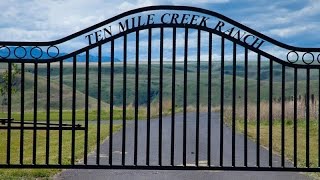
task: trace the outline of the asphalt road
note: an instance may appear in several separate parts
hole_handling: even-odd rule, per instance
[[[276,180],[302,180],[310,178],[301,173],[291,172],[257,172],[235,171],[177,171],[169,170],[165,171],[155,170],[66,170],[56,176],[55,179],[81,179],[85,180],[92,179],[129,180],[145,180],[149,179],[156,180],[172,180],[179,179],[188,180],[199,179],[203,180],[210,179],[245,180],[267,180],[271,179]],[[187,164],[193,165],[195,161],[196,127],[195,113],[188,113],[187,118]],[[212,113],[212,125],[211,130],[212,134],[211,143],[211,165],[218,165],[220,156],[219,153],[219,126],[219,114]],[[170,165],[171,126],[171,117],[164,117],[163,121],[162,156],[163,165]],[[201,113],[200,118],[199,159],[200,165],[206,165],[207,161],[207,113]],[[183,120],[183,114],[177,114],[175,128],[175,165],[182,165]],[[151,121],[150,165],[158,165],[158,147],[159,141],[158,137],[159,129],[159,121],[156,119]],[[138,151],[138,164],[144,165],[146,161],[146,133],[147,121],[139,120]],[[126,164],[133,164],[134,134],[134,121],[127,121],[126,136]],[[232,132],[229,127],[224,126],[224,152],[223,157],[225,166],[231,166],[232,158],[231,144]],[[114,134],[113,145],[113,165],[121,164],[122,130]],[[243,166],[244,156],[243,134],[236,134],[236,165]],[[256,162],[256,143],[248,139],[248,166],[255,166]],[[101,164],[108,164],[109,142],[107,139],[101,146],[100,152]],[[264,148],[260,146],[260,158],[261,166],[268,166],[269,152]],[[88,164],[95,164],[96,152],[91,152],[88,158]],[[274,154],[273,157],[273,166],[280,166],[280,157]],[[286,162],[286,166],[292,166],[291,162]],[[115,121],[115,123],[120,123],[123,121]]]

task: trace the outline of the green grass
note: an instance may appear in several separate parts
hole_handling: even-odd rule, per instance
[[[306,161],[305,157],[306,151],[306,125],[304,121],[298,121],[297,126],[297,148],[298,146],[297,155],[297,159],[300,166],[305,166]],[[310,160],[310,167],[317,167],[318,163],[318,149],[314,147],[318,147],[318,122],[313,120],[310,123],[310,127],[309,131],[310,135],[310,154],[309,152]],[[285,157],[293,162],[293,150],[294,144],[293,131],[294,127],[292,120],[285,120]],[[274,120],[272,128],[273,128],[272,138],[273,142],[272,147],[273,145],[273,150],[279,154],[281,154],[281,120]],[[260,141],[263,146],[267,148],[269,147],[269,122],[264,120],[260,124]],[[256,142],[257,137],[256,134],[256,122],[250,121],[248,123],[248,137]],[[239,123],[236,128],[242,133],[244,132],[243,121],[238,120],[237,123]]]
[[[115,107],[113,111],[113,119],[116,120],[122,120],[123,118],[123,109],[118,107]],[[126,110],[126,120],[134,120],[135,111],[134,107],[128,106]],[[147,108],[145,107],[139,107],[138,114],[139,121],[140,120],[145,120],[147,117]],[[63,121],[72,121],[72,111],[70,110],[66,110],[62,111]],[[83,110],[76,110],[76,118],[75,116],[76,121],[84,121],[85,119],[85,111]],[[37,114],[37,121],[46,121],[47,117],[47,112],[45,111],[38,111]],[[59,111],[53,110],[54,111],[50,111],[50,121],[59,121]],[[97,119],[97,112],[96,110],[92,110],[88,112],[88,117],[89,121],[96,121]],[[151,118],[153,118],[158,117],[159,113],[158,108],[156,105],[151,105]],[[110,112],[108,107],[108,110],[102,110],[101,113],[101,120],[109,120],[110,118]],[[34,119],[34,113],[29,111],[28,111],[24,113],[24,120],[27,121],[33,121]],[[21,113],[19,112],[12,112],[12,118],[14,118],[14,121],[20,121],[21,119]],[[165,107],[164,106],[162,115],[167,115],[171,114],[171,107]],[[0,117],[7,117],[7,113],[1,112],[0,113]],[[175,112],[181,112],[183,108],[176,108]]]
[[[41,178],[46,179],[52,176],[61,171],[62,170],[56,169],[0,169],[0,179],[30,179]],[[12,131],[11,136],[11,164],[19,164],[20,144],[20,131]],[[62,156],[62,164],[71,164],[71,131],[63,131]],[[38,130],[37,133],[37,160],[36,158],[38,164],[45,164],[46,136],[46,131],[42,131]],[[33,131],[25,131],[24,136],[24,164],[32,164],[33,135]],[[50,156],[49,160],[50,164],[58,164],[58,131],[50,131]],[[78,161],[83,158],[84,142],[84,131],[76,131],[75,145],[75,157]],[[89,125],[88,134],[88,152],[92,152],[95,148],[96,140],[96,125]],[[4,140],[0,142],[0,163],[5,165],[6,157],[6,152],[7,142],[8,141]],[[109,131],[109,125],[102,124],[100,128],[104,130],[101,133],[101,143],[108,135]],[[0,131],[0,137],[3,139],[7,139],[7,135],[5,131]],[[118,131],[121,127],[121,125],[114,125],[114,131]]]
[[[305,121],[298,121],[297,126],[297,160],[298,166],[302,167],[306,167],[306,125]],[[309,135],[310,133],[309,156],[309,163],[310,167],[317,168],[318,166],[318,135],[319,131],[317,127],[318,127],[318,122],[314,120],[310,121]],[[293,125],[292,120],[286,120],[285,123],[285,158],[293,163],[294,155],[294,138]],[[282,151],[281,146],[281,120],[274,120],[272,128],[273,128],[272,139],[273,152],[280,156]],[[261,145],[268,149],[269,145],[269,125],[267,121],[262,121],[260,125],[260,141]],[[252,121],[249,121],[248,126],[248,137],[256,142],[257,137],[256,136],[256,123]],[[308,173],[306,174],[320,180],[320,173]],[[239,125],[238,124],[237,128],[239,132],[244,132],[243,126]],[[243,121],[237,121],[237,123],[243,124]]]
[[[24,97],[24,107],[25,111],[32,111],[34,103],[34,77],[32,73],[26,71],[25,75],[25,79],[24,84],[25,84]],[[43,76],[38,76],[37,102],[38,110],[43,111],[46,109],[47,101],[47,78]],[[58,110],[59,106],[59,81],[51,81],[50,86],[50,103],[52,109]],[[72,107],[72,87],[66,86],[68,85],[63,84],[63,94],[62,92],[63,100],[63,110],[70,110]],[[18,112],[21,108],[21,100],[20,77],[16,82],[15,88],[17,88],[17,92],[12,95],[12,110]],[[76,108],[80,109],[84,109],[85,98],[85,94],[76,90],[77,107]],[[97,108],[97,100],[94,98],[89,96],[88,106],[91,108]],[[7,105],[3,105],[0,110],[6,112]],[[0,97],[0,105],[1,103],[4,97]],[[106,106],[106,103],[102,102],[101,106]]]
[[[309,116],[309,120],[310,124],[309,129],[309,157],[310,162],[309,163],[310,167],[318,168],[318,145],[319,141],[318,137],[319,133],[319,122],[318,120],[319,116],[318,112],[319,102],[317,99],[314,104],[310,105]],[[305,101],[303,100],[297,102],[297,109],[296,113],[297,117],[297,159],[298,167],[306,167],[306,110]],[[285,101],[284,127],[285,131],[284,149],[285,158],[293,163],[294,155],[294,125],[293,116],[294,118],[293,102],[289,101]],[[282,102],[272,102],[272,152],[281,156],[282,152],[282,124],[281,120],[282,116]],[[267,149],[269,148],[269,131],[270,127],[269,122],[270,115],[269,110],[270,106],[269,102],[263,101],[260,104],[260,144]],[[254,141],[257,141],[257,103],[251,103],[247,105],[248,138]],[[236,130],[241,133],[244,133],[244,118],[245,120],[243,101],[236,106]],[[229,105],[224,108],[224,122],[230,127],[232,123],[232,109]],[[307,173],[319,179],[320,179],[320,173]],[[214,110],[218,111],[221,109],[217,108]]]

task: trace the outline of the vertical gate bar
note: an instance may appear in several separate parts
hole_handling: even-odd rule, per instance
[[[208,126],[208,131],[207,154],[207,166],[210,167],[211,165],[211,100],[212,96],[211,92],[212,80],[211,82],[212,74],[212,38],[212,33],[209,33],[209,47],[208,52],[209,50],[208,69]]]
[[[35,166],[36,163],[36,159],[37,143],[37,124],[36,126],[37,120],[37,93],[38,77],[38,62],[35,62],[34,66],[34,116],[33,123],[34,121],[33,136],[33,158],[32,162]]]
[[[147,138],[146,161],[146,165],[150,166],[150,120],[151,106],[150,108],[151,102],[151,98],[150,100],[151,92],[151,58],[152,48],[151,46],[152,30],[150,27],[148,30],[148,67],[147,74],[148,72],[147,95]]]
[[[113,96],[114,89],[113,91],[114,83],[114,39],[112,39],[111,42],[111,61],[110,78],[110,116],[109,133],[109,165],[112,166],[113,160],[113,151],[112,153],[113,147],[112,149],[113,143],[113,104],[114,94]]]
[[[282,65],[282,93],[281,97],[282,95],[281,114],[281,133],[282,131],[281,138],[281,166],[284,167],[285,167],[285,67],[286,66]]]
[[[8,112],[8,119],[7,140],[7,165],[10,165],[11,157],[11,120],[10,122],[11,116],[11,97],[12,93],[11,89],[12,83],[12,64],[10,61],[8,64],[8,96],[8,104],[7,108]]]
[[[183,101],[183,166],[186,166],[186,140],[187,122],[187,74],[188,62],[187,64],[188,56],[188,28],[185,28],[185,37],[184,54],[184,91],[183,96],[184,94]]]
[[[126,99],[126,95],[127,81],[126,83],[127,77],[127,35],[125,34],[123,38],[124,38],[123,41],[124,41],[123,44],[123,112],[122,131],[122,164],[124,167],[125,163],[125,159],[126,143],[126,103],[127,105]]]
[[[233,75],[232,92],[232,166],[235,167],[235,135],[236,117],[236,44],[237,43],[233,42]]]
[[[84,147],[84,164],[87,164],[88,145],[88,109],[89,99],[88,101],[89,91],[89,50],[87,50],[86,53],[85,70],[85,118],[85,122]],[[100,134],[98,126],[97,129],[97,139],[100,139]],[[99,152],[98,154],[99,149],[97,149],[97,159],[99,159]],[[97,148],[99,144],[100,146],[100,141],[97,141]],[[97,122],[97,126],[101,125],[100,124],[100,122]],[[99,54],[98,55],[99,57]]]
[[[309,108],[310,104],[309,102],[310,96],[310,70],[311,69],[307,68],[307,75],[306,79],[307,77],[306,90],[306,167],[309,168],[309,138],[310,138],[309,135],[310,135],[309,128],[310,113],[309,109],[311,108]]]
[[[47,106],[46,113],[47,117],[46,118],[47,122],[46,131],[46,164],[49,164],[49,160],[50,142],[50,132],[49,128],[50,124],[50,77],[51,75],[50,70],[51,72],[50,62],[48,62],[47,65],[47,96]]]
[[[176,65],[176,29],[177,28],[173,27],[172,53],[172,95],[171,99],[172,103],[171,112],[171,166],[174,166],[174,154],[175,136],[175,85],[176,77],[175,73]]]
[[[159,165],[162,166],[162,112],[163,106],[162,108],[163,94],[163,37],[164,33],[163,30],[164,30],[162,26],[160,29],[160,71],[159,88],[159,148],[158,157],[159,161]]]
[[[221,37],[221,73],[220,93],[220,165],[222,168],[223,164],[223,159],[224,152],[223,154],[224,146],[224,136],[223,138],[224,133],[223,129],[224,123],[224,51],[225,41],[224,37]]]
[[[102,47],[100,44],[98,47],[98,85],[97,104],[97,143],[96,152],[97,150],[96,157],[96,164],[99,165],[100,165],[100,145],[101,127],[101,73],[102,55]],[[88,139],[84,140],[87,141],[87,140]],[[88,78],[87,81],[89,80]]]
[[[247,124],[248,120],[248,50],[249,49],[245,48],[245,66],[244,83],[244,166],[247,167],[248,155],[248,143],[247,139],[248,135],[248,128]]]
[[[74,165],[75,161],[75,127],[76,109],[76,68],[77,70],[76,63],[77,59],[75,54],[75,56],[73,56],[73,73],[72,96],[72,131],[71,148],[71,164]]]
[[[23,63],[21,63],[21,108],[20,115],[21,123],[20,140],[20,163],[21,165],[24,164],[24,132],[24,98],[25,92],[24,94],[25,88],[24,82],[25,80],[25,64]]]
[[[318,167],[320,167],[320,68],[318,71]]]
[[[261,56],[262,55],[258,54],[257,71],[257,127],[256,132],[257,137],[256,152],[256,166],[259,167],[260,167],[260,81],[261,63]]]
[[[294,167],[297,167],[297,68],[294,68],[294,144],[293,148],[294,152],[293,161]]]
[[[63,101],[63,62],[62,59],[59,63],[59,96],[59,136],[58,145],[59,143],[58,152],[58,164],[61,165],[62,163],[62,117]]]
[[[100,163],[100,139],[101,121],[101,71],[102,51],[102,47],[100,44],[98,47],[98,91],[97,98],[98,96],[97,103],[97,143],[96,152],[97,150],[96,157],[96,164],[99,165]],[[87,141],[87,140],[88,139],[84,140]],[[87,80],[88,82],[88,79]]]
[[[138,97],[139,93],[138,91],[139,89],[139,31],[136,31],[136,49],[135,58],[136,62],[135,67],[135,112],[134,119],[135,123],[134,128],[135,128],[134,133],[134,165],[137,165],[138,143],[138,118],[139,96]]]
[[[199,166],[199,128],[199,120],[200,102],[200,59],[201,41],[201,30],[198,30],[198,32],[197,37],[198,35],[197,42],[197,72],[196,97],[197,98],[196,101],[196,147],[195,152],[196,150],[195,157],[195,165],[198,166]]]
[[[273,60],[269,59],[270,64],[269,65],[269,167],[272,167],[272,161],[273,141],[272,136],[273,138],[273,110],[272,106],[273,88]]]

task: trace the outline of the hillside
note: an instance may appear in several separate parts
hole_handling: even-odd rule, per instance
[[[32,73],[26,72],[25,75],[25,92],[24,99],[25,107],[24,105],[26,111],[30,111],[33,110],[34,98],[34,78]],[[38,76],[38,92],[37,96],[38,110],[42,111],[46,109],[47,103],[47,77]],[[50,102],[52,110],[57,110],[59,106],[59,83],[53,79],[51,82],[50,98]],[[63,86],[63,109],[67,110],[72,108],[72,88],[65,84]],[[20,98],[21,100],[21,93],[20,86],[21,88],[20,79],[17,79],[17,86],[16,84],[17,92],[12,97],[12,111],[20,111],[21,103]],[[76,91],[76,103],[78,109],[84,109],[84,105],[85,95],[79,91]],[[89,108],[96,108],[97,104],[97,100],[91,97],[89,99]],[[2,97],[0,100],[2,103]],[[104,102],[103,105],[107,105]],[[0,109],[3,110],[3,106]]]
[[[64,109],[70,109],[72,101],[72,94],[73,72],[72,63],[65,62],[64,65],[63,74],[64,84],[63,89]],[[77,109],[84,109],[85,77],[85,67],[83,63],[78,63],[76,73]],[[122,106],[123,82],[123,63],[115,63],[114,98],[114,106]],[[96,102],[98,86],[97,80],[98,78],[98,69],[96,63],[90,63],[89,76],[89,92],[90,100],[89,105],[91,109],[95,109],[97,102]],[[51,65],[51,105],[52,109],[58,109],[59,101],[59,65],[55,63]],[[46,65],[39,65],[38,74],[39,74],[38,85],[38,105],[40,111],[46,109]],[[193,61],[188,64],[188,94],[187,99],[189,105],[196,105],[196,65]],[[212,102],[213,106],[218,106],[220,102],[220,62],[214,61],[212,73]],[[139,105],[146,105],[147,101],[147,66],[144,62],[139,65]],[[31,64],[26,67],[26,75],[25,104],[26,110],[31,110],[33,103],[33,78],[34,68]],[[102,63],[102,73],[101,96],[105,106],[109,103],[110,81],[110,63]],[[250,62],[248,77],[248,100],[250,104],[256,102],[257,75],[255,62]],[[208,99],[208,69],[207,62],[202,62],[200,69],[201,74],[200,81],[200,103],[206,106]],[[135,94],[135,64],[129,63],[127,69],[127,105],[134,104]],[[230,105],[232,98],[232,63],[226,60],[225,67],[225,74],[224,89],[225,105]],[[172,67],[170,63],[165,63],[164,68],[163,91],[163,97],[164,101],[171,101]],[[269,67],[267,62],[263,62],[261,68],[261,100],[269,101]],[[175,97],[177,106],[183,105],[183,64],[178,63],[176,67],[176,92]],[[151,101],[157,104],[159,96],[159,63],[153,63],[151,70],[152,77],[151,92]],[[242,62],[237,63],[236,91],[237,103],[243,103],[244,87],[244,68]],[[281,68],[278,64],[273,66],[273,98],[278,100],[281,96]],[[293,69],[286,68],[286,97],[293,96]],[[306,88],[305,75],[306,70],[298,70],[298,95],[304,96]],[[318,70],[311,70],[311,93],[317,97],[318,88]],[[20,110],[20,91],[13,96],[13,110]],[[17,84],[18,88],[21,85]]]
[[[114,103],[118,106],[122,105],[123,83],[123,63],[116,63],[114,71]],[[191,61],[188,65],[188,103],[192,105],[196,103],[196,63]],[[212,101],[213,105],[219,105],[220,101],[220,62],[213,62],[212,79]],[[139,104],[145,105],[147,101],[147,64],[139,64]],[[248,77],[248,95],[249,102],[256,102],[257,75],[255,62],[250,62]],[[127,67],[127,104],[134,104],[135,72],[135,64],[129,63]],[[207,104],[208,72],[207,62],[202,62],[200,69],[200,103]],[[269,100],[269,63],[263,61],[261,68],[261,100]],[[226,104],[231,103],[232,93],[232,63],[226,60],[225,67],[225,74],[224,91]],[[110,78],[110,64],[106,63],[102,65],[102,100],[109,104]],[[171,100],[172,65],[168,63],[164,64],[163,95],[163,100]],[[153,63],[151,70],[151,100],[157,102],[159,95],[159,63]],[[175,96],[177,105],[182,105],[183,99],[183,64],[179,63],[176,66],[176,92]],[[94,98],[97,98],[97,89],[98,69],[96,63],[91,63],[89,71],[89,95]],[[281,67],[275,64],[273,68],[273,98],[278,99],[281,95]],[[243,62],[239,62],[237,66],[236,91],[238,99],[242,99],[244,92],[244,69]],[[81,64],[77,66],[77,90],[83,93],[85,92],[85,66]],[[286,68],[286,96],[293,96],[293,69]],[[66,63],[63,70],[64,76],[64,84],[68,86],[72,86],[72,76],[73,70],[71,64]],[[305,95],[305,78],[306,70],[298,70],[298,95]],[[318,70],[311,70],[311,93],[317,96]],[[58,66],[51,66],[52,79],[58,80],[59,76],[59,71]],[[39,71],[39,75],[46,76],[46,67]]]

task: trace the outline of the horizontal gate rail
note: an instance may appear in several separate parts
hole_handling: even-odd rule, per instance
[[[0,168],[40,168],[61,169],[120,169],[141,170],[213,170],[218,171],[222,170],[231,171],[284,171],[293,172],[297,171],[304,172],[319,172],[319,168],[301,168],[289,167],[285,168],[279,167],[240,167],[224,166],[222,167],[218,166],[212,167],[214,166],[208,167],[202,166],[198,167],[194,166],[147,166],[139,165],[141,166],[128,165],[124,166],[120,165],[98,165],[100,166],[94,165],[37,165],[17,165],[12,164],[10,165],[0,165]]]

